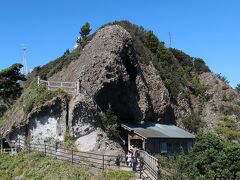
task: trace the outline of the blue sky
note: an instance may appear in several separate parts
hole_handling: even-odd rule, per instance
[[[172,47],[180,49],[194,57],[199,57],[205,60],[213,72],[217,73],[221,73],[227,77],[233,87],[240,82],[240,12],[240,0],[143,0],[91,0],[87,1],[75,0],[0,0],[0,69],[5,68],[16,62],[22,62],[22,55],[21,44],[27,44],[27,59],[28,67],[32,68],[38,65],[42,65],[62,55],[67,48],[72,49],[79,32],[80,27],[87,21],[91,24],[93,31],[105,23],[116,20],[128,20],[145,28],[153,31],[168,47],[169,43],[168,33],[171,32],[172,36]]]

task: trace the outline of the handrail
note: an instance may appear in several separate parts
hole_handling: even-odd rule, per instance
[[[82,94],[85,94],[89,96],[97,107],[97,111],[98,109],[101,114],[103,112],[99,105],[97,103],[92,95],[88,92],[87,88],[85,88],[85,87],[81,85],[81,88],[83,89],[79,89],[79,82],[69,82],[53,81],[48,81],[40,79],[40,77],[38,77],[37,83],[38,81],[38,86],[43,85],[44,82],[46,87],[47,86],[48,89],[51,90],[51,88],[63,88],[66,92],[70,93],[74,93],[77,94],[83,92]],[[64,83],[67,84],[71,84],[71,86],[63,85]],[[51,85],[51,83],[55,83],[55,85]],[[61,85],[56,85],[57,83]],[[80,90],[85,90],[83,91]]]

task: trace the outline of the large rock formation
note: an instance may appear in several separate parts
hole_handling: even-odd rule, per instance
[[[129,33],[121,27],[117,25],[112,25],[98,30],[96,34],[93,38],[83,50],[79,59],[71,63],[67,68],[51,77],[50,80],[67,81],[77,81],[79,77],[82,81],[84,86],[97,103],[102,110],[107,110],[109,103],[116,114],[120,119],[138,122],[145,120],[156,120],[156,121],[169,123],[173,121],[173,112],[170,105],[170,101],[168,91],[163,84],[161,78],[157,73],[153,65],[146,65],[139,62],[134,51],[132,39]]]
[[[50,81],[66,81],[75,82],[81,79],[85,93],[74,95],[70,101],[60,97],[55,98],[41,106],[33,109],[31,113],[26,116],[24,113],[21,102],[18,101],[12,108],[12,110],[7,112],[8,122],[1,130],[5,137],[16,140],[19,137],[27,139],[34,143],[40,143],[47,142],[51,143],[62,142],[64,145],[64,137],[66,133],[70,133],[74,140],[76,146],[79,150],[86,151],[100,151],[105,152],[119,149],[119,144],[109,140],[103,131],[100,117],[98,112],[99,108],[104,112],[111,105],[114,112],[120,120],[131,121],[138,123],[145,121],[156,121],[160,123],[183,125],[182,120],[190,115],[194,109],[201,107],[201,116],[207,125],[206,129],[212,129],[224,115],[223,110],[230,107],[233,112],[227,113],[239,121],[240,113],[236,113],[240,108],[240,95],[217,77],[211,73],[202,73],[199,75],[200,83],[206,86],[207,90],[204,95],[205,101],[200,103],[202,97],[198,97],[191,92],[190,87],[182,87],[189,93],[187,97],[180,94],[173,98],[165,86],[159,73],[151,62],[145,63],[141,60],[134,45],[133,37],[122,27],[118,25],[110,25],[98,30],[91,40],[81,51],[79,57],[61,70],[49,78]],[[193,72],[194,76],[197,72]]]

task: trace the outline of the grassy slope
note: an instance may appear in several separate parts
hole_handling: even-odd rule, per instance
[[[20,176],[24,179],[68,179],[66,180],[77,179],[79,180],[84,179],[106,179],[112,180],[117,179],[127,180],[132,178],[135,176],[131,172],[112,170],[108,170],[102,173],[96,175],[92,174],[92,173],[88,167],[83,166],[75,164],[72,164],[68,162],[56,160],[52,157],[44,156],[43,154],[35,153],[21,153],[16,156],[4,155],[0,155],[0,179],[5,180]]]

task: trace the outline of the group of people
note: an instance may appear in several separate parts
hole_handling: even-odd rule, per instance
[[[126,156],[127,162],[127,166],[131,166],[133,171],[136,171],[137,166],[139,158],[138,159],[139,155],[139,151],[138,153],[139,150],[136,146],[132,145],[131,145],[129,150],[128,151]]]

